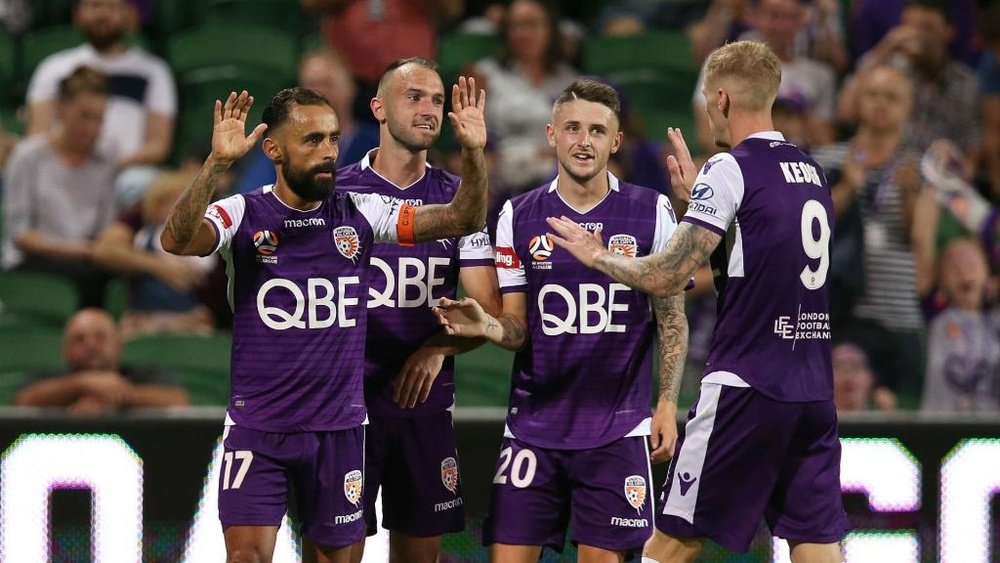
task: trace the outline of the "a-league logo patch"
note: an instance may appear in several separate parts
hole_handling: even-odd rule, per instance
[[[334,243],[339,253],[346,258],[355,263],[360,251],[360,239],[355,229],[350,226],[342,226],[334,228],[332,235]]]
[[[457,488],[459,477],[457,462],[454,457],[447,457],[441,461],[441,480],[445,488],[453,494],[457,494]]]
[[[361,470],[353,470],[345,474],[344,479],[344,494],[348,501],[356,506],[359,504],[361,498],[363,487],[363,476]]]
[[[630,504],[634,508],[640,513],[646,497],[646,482],[643,476],[634,475],[626,478],[624,486],[624,491],[626,498]]]
[[[627,234],[617,234],[610,237],[608,243],[608,250],[613,253],[619,255],[623,255],[629,257],[635,257],[638,250],[638,245],[635,237]]]
[[[535,261],[543,261],[549,258],[554,248],[553,244],[546,235],[540,235],[532,238],[529,243],[529,252]]]

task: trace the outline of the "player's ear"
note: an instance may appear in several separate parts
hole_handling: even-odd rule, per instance
[[[611,153],[614,154],[618,151],[621,145],[623,138],[623,132],[619,130],[612,139],[611,149]]]
[[[719,109],[724,117],[728,119],[731,105],[731,99],[726,91],[720,89],[719,104]]]
[[[555,137],[555,133],[553,125],[550,122],[546,127],[546,134],[548,141],[549,146],[555,148],[556,144]]]
[[[269,137],[265,137],[262,146],[265,155],[273,162],[280,166],[283,162],[282,152],[275,140]]]
[[[370,108],[374,116],[379,123],[385,123],[386,119],[385,113],[385,109],[381,99],[377,97],[373,97],[370,102]]]

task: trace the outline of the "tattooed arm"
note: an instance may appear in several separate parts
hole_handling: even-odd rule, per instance
[[[462,148],[462,181],[451,203],[440,205],[425,205],[416,208],[413,221],[413,237],[416,242],[467,235],[483,228],[486,217],[488,177],[484,149],[488,138],[483,114],[485,106],[485,90],[480,90],[477,99],[474,78],[459,77],[459,83],[453,86],[452,95],[453,110],[449,115],[458,141]]]
[[[520,292],[503,294],[503,312],[495,317],[485,312],[478,302],[470,298],[454,301],[443,298],[434,311],[447,334],[468,337],[482,337],[505,349],[516,351],[522,347],[527,340],[526,301],[526,294]]]
[[[684,309],[684,296],[679,294],[666,297],[653,297],[652,301],[657,325],[659,357],[659,392],[656,410],[653,417],[651,428],[651,461],[658,463],[667,460],[672,456],[677,437],[677,400],[684,370],[688,344],[688,324]]]
[[[216,240],[216,233],[204,215],[220,178],[236,160],[248,152],[256,143],[267,127],[261,123],[247,136],[244,132],[248,112],[254,100],[245,90],[238,95],[232,91],[224,104],[221,100],[215,102],[212,151],[190,187],[181,195],[168,216],[165,228],[161,236],[161,244],[168,253],[186,255],[205,255],[213,250]]]
[[[704,263],[722,239],[720,235],[706,228],[682,221],[675,230],[663,251],[639,259],[613,254],[607,250],[600,237],[600,232],[591,233],[564,217],[547,219],[549,224],[560,236],[549,235],[555,243],[571,252],[576,258],[589,267],[594,268],[635,289],[660,297],[668,296],[682,292],[686,285],[700,265]]]

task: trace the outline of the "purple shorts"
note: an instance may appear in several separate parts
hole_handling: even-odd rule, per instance
[[[224,455],[219,490],[219,511],[223,529],[233,526],[279,526],[286,512],[289,491],[293,492],[303,533],[320,546],[337,547],[358,543],[365,535],[362,509],[364,430],[362,426],[338,431],[286,433],[263,432],[236,426],[228,426],[223,437]]]
[[[763,516],[773,535],[789,540],[813,543],[831,543],[840,541],[848,529],[840,488],[841,447],[838,437],[836,410],[832,401],[790,403],[774,401],[750,387],[739,387],[703,382],[698,400],[689,413],[685,434],[671,463],[661,497],[661,512],[656,521],[657,528],[672,537],[707,537],[731,551],[746,551]]]
[[[558,450],[535,447],[515,439],[505,438],[494,476],[490,510],[483,531],[485,544],[540,545],[562,551],[567,524],[572,524],[572,542],[619,552],[640,551],[652,532],[653,512],[648,486],[651,478],[646,436],[622,438],[602,447],[585,450]]]
[[[465,516],[454,431],[451,412],[446,411],[433,415],[410,418],[384,418],[371,421],[368,427],[365,462],[367,486],[364,502],[367,535],[374,535],[378,529],[375,508],[377,493],[382,487],[383,528],[413,536],[428,537],[461,531],[464,527]]]

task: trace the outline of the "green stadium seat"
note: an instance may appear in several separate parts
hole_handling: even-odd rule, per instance
[[[248,66],[269,71],[283,77],[295,77],[297,73],[297,39],[294,34],[269,27],[244,24],[229,24],[213,23],[182,31],[169,39],[167,47],[167,57],[175,73],[181,77],[192,71],[207,68],[231,66]]]
[[[507,405],[509,392],[511,368],[513,361],[513,353],[491,345],[485,345],[470,352],[456,356],[456,404],[461,407],[480,407],[484,406],[503,407]]]
[[[293,30],[297,32],[304,29],[306,20],[303,11],[300,7],[297,0],[201,0],[196,4],[195,15],[196,20],[202,23],[218,23],[229,24],[234,22],[244,24],[251,24],[272,27],[284,30]]]
[[[15,371],[10,371],[0,372],[0,406],[8,406],[13,404],[16,396],[24,382],[26,377],[25,372],[19,370]]]
[[[37,28],[69,25],[72,21],[73,11],[73,7],[76,0],[32,0],[32,27]]]
[[[127,342],[124,347],[123,362],[138,365],[145,365],[161,367],[174,373],[190,395],[193,405],[224,405],[228,403],[229,391],[229,376],[231,345],[231,335],[218,333],[210,335],[160,335],[143,337]]]
[[[83,43],[84,39],[80,32],[71,25],[63,25],[37,29],[27,34],[22,40],[22,55],[20,71],[25,80],[29,79],[36,68],[47,56],[59,51],[75,47]],[[142,35],[133,35],[126,38],[127,43],[147,50],[151,49],[149,43]]]
[[[0,272],[0,298],[3,314],[14,314],[34,319],[61,328],[67,319],[75,313],[78,308],[78,298],[75,286],[67,279],[49,274],[26,272]]]
[[[61,353],[62,331],[61,327],[43,326],[20,325],[16,326],[0,326],[0,372],[17,371],[26,371],[48,369],[59,369],[62,365]]]
[[[661,71],[676,69],[697,71],[691,50],[690,42],[685,32],[680,31],[655,32],[626,36],[601,36],[593,38],[587,43],[584,61],[584,68],[587,73],[609,76],[622,71],[642,69],[649,69]]]
[[[648,70],[623,73],[615,82],[623,91],[631,112],[643,126],[643,131],[647,138],[664,141],[667,126],[680,127],[685,134],[685,138],[690,147],[695,151],[694,119],[691,107],[691,99],[697,83],[697,75],[683,70],[659,72]]]
[[[502,40],[497,35],[451,33],[443,36],[439,39],[437,61],[443,72],[447,74],[455,74],[481,59],[499,55],[502,47]]]
[[[8,33],[0,31],[0,80],[2,80],[2,84],[9,85],[15,80],[17,70],[16,43],[15,39]],[[4,95],[4,100],[8,97]]]

